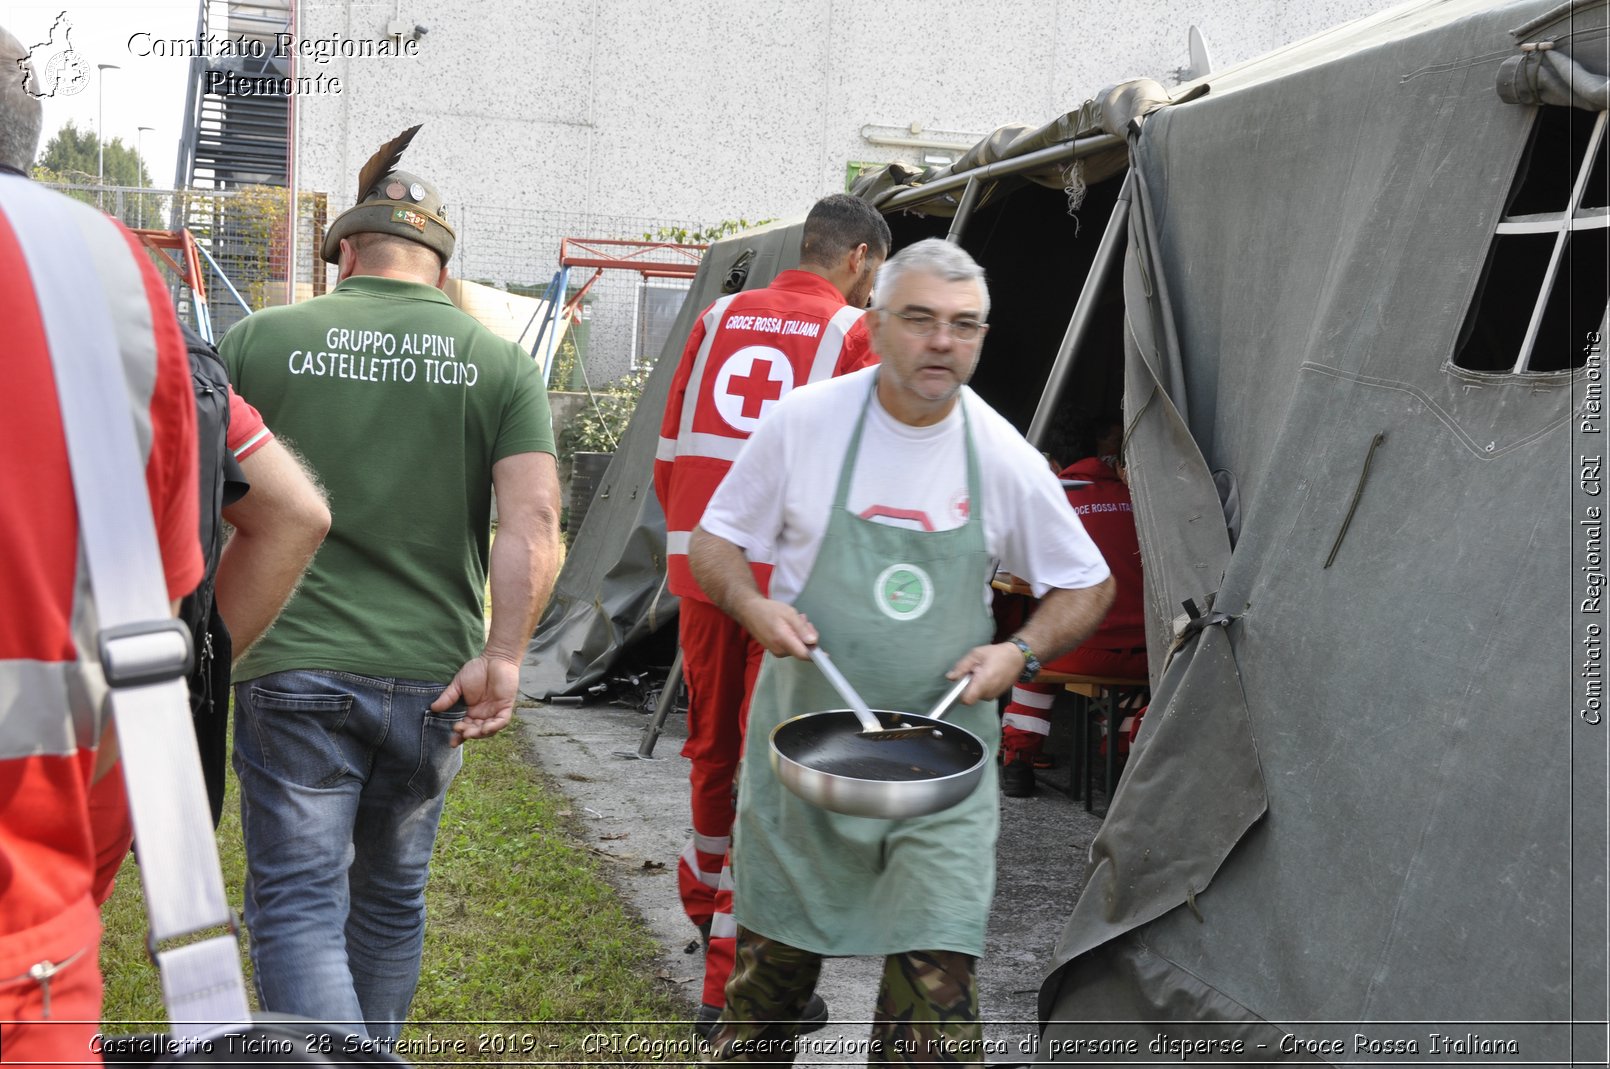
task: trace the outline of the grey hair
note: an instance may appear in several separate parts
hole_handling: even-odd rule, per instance
[[[875,292],[879,298],[877,306],[884,309],[882,297],[892,291],[902,277],[913,271],[933,275],[947,282],[974,282],[978,286],[981,300],[980,319],[987,319],[991,301],[983,268],[959,245],[937,238],[928,238],[905,247],[884,262],[876,279]]]
[[[24,77],[35,80],[37,76],[28,60],[29,51],[10,33],[0,26],[0,163],[27,174],[32,166],[38,147],[42,124],[42,104],[24,89]]]

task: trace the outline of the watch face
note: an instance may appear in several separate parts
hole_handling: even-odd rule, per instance
[[[928,574],[916,564],[897,563],[883,570],[876,580],[874,596],[879,609],[891,619],[903,621],[914,620],[924,615],[933,603],[933,584]]]

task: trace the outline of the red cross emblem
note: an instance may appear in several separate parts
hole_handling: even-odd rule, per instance
[[[771,363],[758,360],[751,365],[750,374],[740,377],[734,376],[730,381],[728,391],[731,395],[742,398],[741,416],[754,420],[760,416],[765,402],[778,399],[782,396],[785,384],[782,380],[771,378]]]

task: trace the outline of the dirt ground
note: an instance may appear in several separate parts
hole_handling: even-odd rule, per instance
[[[682,912],[676,890],[675,863],[688,838],[687,761],[678,755],[686,732],[683,715],[671,714],[647,761],[636,756],[651,716],[637,707],[602,702],[583,705],[534,705],[520,709],[521,728],[532,743],[536,762],[567,794],[597,853],[608,860],[613,881],[660,942],[660,972],[685,1000],[690,1018],[699,1001],[703,964],[695,930]],[[998,884],[979,976],[989,1064],[1018,1062],[1019,1043],[1038,1033],[1035,1003],[1057,939],[1082,882],[1089,844],[1099,828],[1102,800],[1098,791],[1095,816],[1064,792],[1070,774],[1063,715],[1047,749],[1059,755],[1057,767],[1041,773],[1039,790],[1028,799],[1002,798],[1002,832],[998,848]],[[827,961],[818,990],[830,1007],[831,1023],[806,1038],[797,1065],[864,1064],[866,1036],[882,960],[846,957]]]

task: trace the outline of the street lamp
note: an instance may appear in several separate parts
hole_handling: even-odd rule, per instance
[[[137,172],[143,171],[143,134],[148,131],[155,131],[153,126],[137,126]],[[139,199],[138,216],[138,225],[143,229],[143,210],[145,195],[143,190],[137,194]],[[142,181],[142,185],[147,184]]]
[[[104,72],[121,68],[117,64],[101,63],[96,66],[100,73],[98,84],[97,138],[98,146],[98,186],[104,186]],[[98,204],[102,193],[98,190]]]

